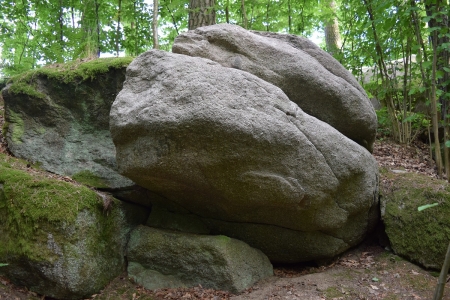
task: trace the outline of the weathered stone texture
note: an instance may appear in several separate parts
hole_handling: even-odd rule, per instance
[[[327,124],[306,114],[278,88],[247,72],[223,67],[219,64],[206,59],[150,50],[134,60],[127,70],[127,79],[111,110],[111,132],[117,151],[117,159],[120,172],[142,186],[165,198],[175,211],[192,213],[202,218],[233,223],[229,230],[210,222],[212,229],[240,238],[258,249],[250,240],[268,241],[270,254],[282,251],[283,245],[293,243],[288,233],[277,245],[270,242],[273,238],[271,230],[253,230],[259,237],[245,238],[238,227],[253,224],[272,226],[299,235],[296,243],[284,257],[292,254],[296,261],[303,260],[293,253],[303,246],[301,236],[308,235],[308,243],[314,243],[314,236],[323,245],[335,245],[316,254],[304,255],[309,259],[331,257],[358,243],[374,222],[373,213],[378,200],[378,172],[376,162],[369,152]],[[274,254],[270,259],[284,261]]]

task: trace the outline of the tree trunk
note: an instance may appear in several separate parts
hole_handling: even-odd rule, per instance
[[[225,11],[226,19],[226,23],[230,24],[228,23],[230,23],[229,12],[229,0],[227,0],[226,3]]]
[[[99,8],[100,4],[97,0],[94,1],[95,7],[96,27],[97,33],[97,38],[96,53],[96,57],[100,57],[100,27],[99,12]]]
[[[371,3],[366,0],[363,0],[367,10],[371,24],[372,31],[374,40],[377,57],[376,62],[380,71],[381,78],[383,89],[386,91],[385,96],[385,101],[388,112],[389,118],[392,124],[392,132],[395,140],[399,141],[400,137],[400,129],[393,99],[392,87],[392,83],[388,75],[388,71],[385,62],[380,40],[379,40],[375,24],[375,19]]]
[[[337,58],[341,50],[342,43],[340,34],[339,27],[336,10],[336,4],[334,0],[330,0],[326,5],[330,11],[330,15],[325,22],[325,36],[327,52],[331,54],[333,57]]]
[[[119,57],[119,51],[120,53],[119,45],[121,37],[120,30],[121,14],[122,4],[122,0],[118,0],[118,16],[116,32],[115,48],[116,52],[116,57]]]
[[[61,49],[60,53],[57,54],[57,62],[61,63],[64,62],[64,53],[64,29],[63,31],[64,26],[63,9],[63,5],[62,0],[60,0],[59,3],[59,14],[58,18],[59,28],[59,44],[61,48],[60,51]]]
[[[62,44],[64,41],[63,26],[64,26],[63,9],[63,5],[62,0],[60,0],[59,5],[59,15],[58,19],[60,32],[60,38],[61,46],[63,46]]]
[[[214,6],[216,2],[213,0],[190,0],[189,13],[189,24],[188,29],[193,30],[199,27],[213,25],[216,23]]]
[[[288,33],[291,33],[292,31],[292,13],[291,4],[291,0],[288,0]]]
[[[436,43],[433,43],[433,57],[432,70],[431,93],[431,99],[432,119],[432,123],[434,132],[435,144],[435,157],[437,168],[439,178],[442,178],[442,158],[440,149],[439,132],[439,114],[437,108],[436,84],[437,59]],[[437,40],[437,33],[435,30],[433,33],[433,40]]]
[[[448,110],[448,105],[446,97],[449,76],[445,69],[448,68],[449,53],[448,46],[444,46],[450,41],[447,35],[442,33],[447,33],[449,28],[447,10],[446,12],[447,1],[438,0],[431,4],[426,3],[426,11],[428,16],[431,17],[429,21],[429,27],[436,29],[431,32],[432,49],[433,49],[432,79],[431,84],[432,92],[431,103],[433,111],[433,118],[436,118],[437,127],[438,123],[441,119],[444,121],[444,151],[445,171],[449,179],[450,171],[449,152],[445,144],[447,140],[449,131],[447,118]],[[441,178],[442,172],[442,162],[441,158],[437,156],[440,151],[440,142],[438,138],[438,127],[433,129],[435,130],[435,146],[436,162],[438,166],[438,173]],[[438,78],[437,73],[440,72],[444,75]],[[439,104],[441,108],[440,114],[437,108]],[[433,128],[435,122],[433,119]],[[440,92],[438,95],[438,89]]]
[[[155,49],[159,49],[158,29],[158,6],[159,8],[158,0],[153,0],[153,18],[152,22],[153,40],[153,48]]]
[[[75,7],[71,6],[71,14],[72,24],[72,28],[75,29],[75,19],[74,12],[74,8]]]
[[[166,7],[171,17],[172,21],[172,25],[174,26],[177,36],[179,35],[179,31],[175,17],[173,12],[169,6],[168,2],[167,4],[166,1],[167,0],[163,0],[163,7]],[[190,13],[189,14],[190,16]]]
[[[245,4],[245,0],[241,0],[241,6],[242,18],[243,28],[246,29],[248,28],[248,18],[246,12]]]
[[[447,251],[441,271],[436,288],[433,300],[441,300],[443,297],[444,290],[446,282],[448,271],[450,267],[450,243],[449,243]]]

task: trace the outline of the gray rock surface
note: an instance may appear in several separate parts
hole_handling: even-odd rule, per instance
[[[376,133],[377,122],[375,111],[365,92],[350,72],[331,56],[308,40],[299,36],[247,31],[237,25],[223,24],[202,27],[181,34],[176,39],[173,46],[173,52],[187,55],[207,58],[220,63],[226,67],[235,68],[249,72],[281,88],[291,100],[307,113],[329,124],[348,137],[372,151]]]
[[[375,220],[378,197],[378,164],[368,151],[343,135],[329,125],[305,113],[278,88],[247,72],[228,68],[206,59],[156,51],[149,51],[136,58],[127,70],[127,79],[111,109],[111,133],[116,146],[118,167],[122,174],[167,200],[161,202],[175,212],[189,212],[202,218],[230,223],[230,230],[211,224],[213,232],[226,232],[230,237],[237,236],[254,247],[250,241],[256,239],[243,236],[241,229],[255,224],[289,231],[290,234],[274,237],[272,230],[255,230],[259,239],[267,245],[265,252],[273,261],[286,261],[278,257],[292,255],[298,261],[332,257],[361,241]],[[295,254],[305,241],[300,238],[306,234],[309,238],[307,243],[323,245],[324,249],[316,254],[314,247],[302,258]],[[280,254],[285,245],[290,245],[287,252]],[[292,237],[295,233],[299,238],[293,243]]]
[[[125,76],[125,67],[115,68],[111,67],[93,79],[84,80],[76,78],[69,82],[65,82],[65,77],[51,77],[37,72],[28,83],[9,84],[2,92],[5,104],[6,137],[9,150],[17,157],[24,158],[31,162],[39,163],[47,170],[58,174],[77,177],[76,180],[85,181],[97,187],[108,188],[120,188],[132,186],[133,182],[119,174],[116,169],[115,150],[109,130],[109,113],[111,105],[122,86]],[[86,63],[91,65],[96,61]]]
[[[260,280],[273,275],[273,268],[268,259],[261,251],[252,248],[243,242],[224,236],[211,236],[191,234],[157,229],[145,226],[138,226],[132,233],[128,246],[127,257],[129,262],[128,273],[138,283],[149,289],[170,288],[184,286],[189,287],[201,285],[204,287],[235,292],[240,292],[250,287],[255,283]]]

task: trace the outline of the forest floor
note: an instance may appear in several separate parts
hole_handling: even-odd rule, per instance
[[[192,299],[207,300],[296,300],[361,299],[374,300],[383,299],[398,300],[409,299],[413,300],[422,299],[432,299],[437,280],[438,273],[423,269],[405,260],[379,245],[375,233],[362,244],[344,253],[328,265],[324,266],[315,266],[304,264],[274,266],[274,276],[260,282],[251,288],[237,295],[233,295],[224,291],[217,291],[201,287],[157,290],[153,291],[148,290],[134,283],[125,272],[115,279],[98,294],[91,296],[90,300],[124,299],[135,300],[139,299],[154,300]],[[434,165],[428,150],[428,146],[420,142],[416,142],[409,146],[399,145],[386,139],[379,138],[375,144],[374,155],[381,167],[385,167],[391,170],[401,170],[421,173],[428,176],[436,177]],[[39,300],[50,299],[14,285],[6,278],[0,276],[0,300]],[[0,153],[8,153],[6,142],[0,130]],[[3,103],[0,96],[0,129],[3,124]],[[450,299],[450,284],[447,280],[444,299]],[[53,179],[55,174],[49,174]]]

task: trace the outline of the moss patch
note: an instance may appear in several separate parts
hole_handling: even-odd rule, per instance
[[[4,122],[3,126],[2,127],[2,134],[5,138],[6,136],[6,134],[9,127],[9,123],[8,122]]]
[[[121,58],[103,58],[86,61],[75,61],[62,64],[56,64],[47,66],[34,70],[29,71],[13,77],[8,81],[13,84],[9,89],[12,93],[19,94],[25,94],[35,98],[45,99],[45,95],[36,89],[32,82],[34,82],[33,78],[37,76],[45,76],[65,83],[78,82],[95,79],[100,74],[106,73],[110,69],[119,69],[128,66],[134,58],[132,57],[123,57]]]
[[[0,238],[0,256],[3,257],[9,254],[24,255],[34,260],[48,259],[49,250],[43,249],[35,249],[34,242],[41,242],[45,244],[47,239],[46,228],[51,224],[65,225],[75,222],[80,211],[94,208],[99,211],[102,203],[98,195],[86,187],[73,185],[66,182],[51,179],[38,175],[31,175],[24,171],[15,169],[17,164],[23,164],[17,160],[9,158],[4,154],[0,154],[0,178],[1,190],[3,195],[0,199],[0,223],[3,223]]]
[[[16,113],[11,110],[9,110],[9,118],[11,123],[8,123],[7,128],[9,129],[13,124],[12,128],[11,137],[13,142],[16,143],[22,143],[21,139],[25,131],[24,122],[20,116]]]
[[[28,95],[35,98],[41,99],[45,99],[45,94],[42,93],[36,90],[34,87],[23,81],[19,81],[17,82],[16,82],[11,86],[10,91],[15,94],[23,94]]]
[[[83,184],[87,185],[91,187],[100,188],[107,188],[109,187],[107,183],[104,180],[88,170],[84,170],[82,171],[77,173],[72,176],[72,179]]]
[[[388,186],[384,186],[384,201],[386,206],[385,215],[383,219],[386,227],[386,232],[389,238],[393,248],[396,253],[403,256],[428,268],[438,269],[441,267],[450,238],[450,190],[448,183],[442,180],[438,180],[422,175],[412,173],[398,174],[391,174],[386,174],[388,181],[392,183]],[[420,206],[433,203],[439,203],[437,207],[430,208],[420,212],[416,209]]]
[[[344,296],[342,295],[344,294],[340,291],[339,291],[337,287],[329,287],[324,293],[327,298],[336,298]]]

